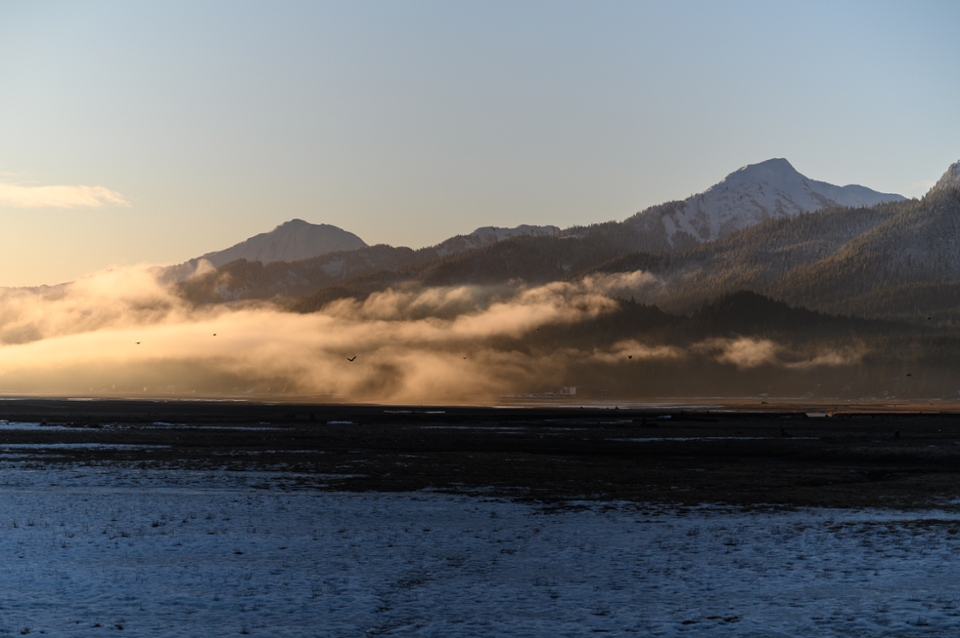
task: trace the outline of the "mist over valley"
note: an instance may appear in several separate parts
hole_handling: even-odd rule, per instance
[[[560,229],[554,226],[486,227],[423,249],[375,245],[336,227],[293,220],[230,248],[169,267],[118,268],[54,287],[0,289],[0,393],[47,395],[312,397],[335,401],[492,403],[518,394],[583,399],[661,397],[801,397],[811,399],[956,399],[960,390],[960,245],[960,192],[951,180],[956,164],[924,198],[911,200],[857,186],[838,187],[806,178],[780,158],[742,168],[697,196],[649,208],[623,221]]]

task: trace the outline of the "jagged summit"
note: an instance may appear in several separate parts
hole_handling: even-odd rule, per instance
[[[786,159],[777,158],[742,167],[702,193],[690,197],[685,200],[650,208],[628,219],[653,236],[662,236],[661,250],[711,241],[770,218],[781,218],[834,206],[872,206],[883,202],[903,200],[901,195],[881,193],[859,185],[839,186],[807,178],[796,170]]]
[[[304,259],[332,252],[367,247],[366,243],[356,235],[329,224],[313,224],[300,219],[293,219],[279,225],[269,232],[259,234],[224,250],[205,254],[201,258],[217,266],[242,258],[248,261],[259,261],[263,263]]]
[[[952,164],[933,187],[929,191],[930,193],[951,188],[960,188],[960,159],[958,161]]]

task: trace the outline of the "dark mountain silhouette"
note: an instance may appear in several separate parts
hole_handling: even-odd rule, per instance
[[[178,290],[183,297],[195,303],[212,303],[256,299],[271,299],[279,297],[297,297],[338,285],[342,282],[358,275],[399,267],[418,260],[418,253],[408,248],[396,248],[389,246],[380,245],[352,250],[330,253],[313,258],[290,262],[278,261],[265,264],[259,261],[236,260],[212,271],[190,277],[177,283]]]
[[[199,258],[209,261],[213,266],[221,266],[235,260],[259,261],[265,264],[280,261],[293,261],[313,257],[327,253],[349,250],[366,247],[366,243],[356,235],[332,225],[324,224],[312,224],[299,219],[294,219],[278,226],[269,232],[259,234],[222,251],[208,253]]]

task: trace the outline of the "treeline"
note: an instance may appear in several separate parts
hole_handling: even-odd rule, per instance
[[[940,326],[960,326],[960,258],[960,194],[956,189],[932,193],[923,199],[884,204],[871,208],[838,208],[765,222],[717,241],[688,250],[654,256],[643,254],[627,255],[600,266],[598,270],[614,272],[643,268],[661,277],[664,286],[642,299],[672,311],[688,313],[718,294],[739,289],[747,289],[796,305],[831,313],[922,322],[931,321]]]

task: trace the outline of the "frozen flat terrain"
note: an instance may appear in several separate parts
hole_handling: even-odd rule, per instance
[[[94,636],[118,632],[136,636],[202,636],[247,634],[257,636],[581,636],[591,632],[663,636],[960,636],[960,515],[935,511],[905,513],[865,510],[743,511],[708,507],[679,510],[632,505],[584,503],[582,508],[553,509],[480,497],[421,492],[399,494],[285,491],[272,473],[131,468],[121,464],[49,466],[24,460],[0,465],[0,559],[0,635]]]

